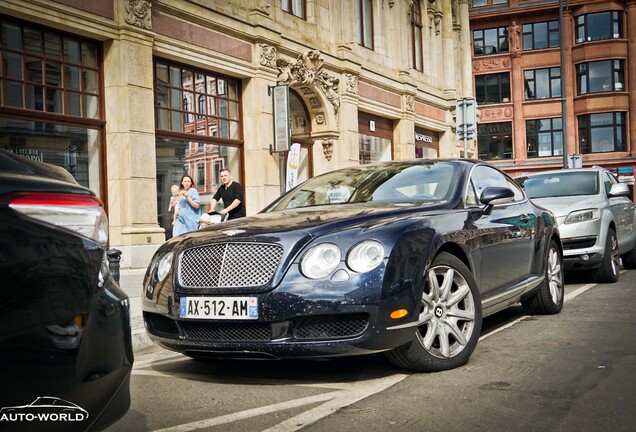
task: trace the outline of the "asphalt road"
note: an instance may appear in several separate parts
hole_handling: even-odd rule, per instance
[[[451,371],[432,374],[414,374],[397,369],[380,355],[324,361],[231,361],[199,362],[153,346],[138,348],[132,379],[132,406],[128,414],[107,431],[297,431],[460,431],[633,431],[633,409],[636,391],[636,271],[625,271],[616,284],[594,284],[568,277],[565,306],[561,314],[552,316],[528,316],[517,306],[485,320],[481,339],[468,365]]]

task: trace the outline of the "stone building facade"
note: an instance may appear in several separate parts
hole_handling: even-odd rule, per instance
[[[0,148],[65,167],[103,199],[110,221],[110,246],[122,250],[122,267],[145,267],[154,251],[171,235],[171,216],[168,211],[170,188],[185,173],[191,174],[205,204],[220,185],[218,171],[227,167],[244,188],[248,216],[257,212],[284,191],[287,152],[271,152],[275,133],[271,87],[287,84],[289,92],[291,142],[300,144],[299,180],[341,167],[374,161],[423,157],[462,157],[465,145],[455,141],[455,100],[472,95],[469,0],[310,0],[293,2],[277,0],[4,0],[0,5],[2,73],[0,77]],[[475,155],[473,144],[468,142],[468,156]]]

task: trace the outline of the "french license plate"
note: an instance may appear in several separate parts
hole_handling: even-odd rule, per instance
[[[181,297],[180,302],[180,317],[189,318],[216,319],[258,319],[258,301],[257,297]]]

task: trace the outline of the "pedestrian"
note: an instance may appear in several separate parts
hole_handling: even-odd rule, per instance
[[[209,207],[210,211],[215,211],[215,208],[220,199],[223,201],[224,209],[218,212],[223,216],[227,214],[229,219],[234,219],[246,216],[246,211],[243,202],[244,201],[243,190],[240,184],[232,180],[231,172],[227,169],[222,169],[220,172],[220,177],[223,184],[219,187],[212,200]]]
[[[180,194],[180,190],[179,185],[174,184],[171,188],[171,196],[170,198],[168,212],[174,212],[173,215],[172,225],[175,224],[178,212],[178,206]]]
[[[186,174],[181,178],[180,185],[181,189],[180,194],[180,198],[177,209],[177,218],[173,228],[173,235],[176,236],[198,229],[199,224],[200,206],[200,197],[198,192],[193,186],[193,181],[192,177]]]

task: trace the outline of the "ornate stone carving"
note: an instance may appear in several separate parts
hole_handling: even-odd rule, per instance
[[[444,14],[440,11],[436,11],[435,10],[434,15],[435,35],[439,35],[441,31],[441,23],[443,15]]]
[[[326,139],[322,141],[323,151],[323,153],[327,161],[330,161],[332,157],[333,153],[333,149],[334,141],[333,139]]]
[[[512,117],[512,108],[508,106],[509,107],[499,107],[485,108],[481,108],[481,119],[486,120],[508,119]]]
[[[414,110],[415,97],[412,95],[406,95],[404,101],[405,99],[405,107],[407,111],[411,112],[415,111]]]
[[[127,0],[126,7],[126,15],[125,20],[128,24],[148,30],[152,30],[151,15],[151,9],[152,3],[148,0]]]
[[[355,75],[348,73],[344,76],[346,76],[346,92],[354,94],[358,94],[358,77]]]
[[[478,60],[473,63],[473,67],[475,71],[484,71],[495,70],[506,69],[510,68],[511,63],[509,57],[499,58]]]
[[[313,50],[303,54],[299,55],[294,63],[288,62],[287,60],[280,58],[276,60],[276,66],[279,72],[276,83],[287,84],[291,86],[308,85],[318,88],[323,92],[327,99],[333,106],[335,113],[338,112],[340,103],[339,98],[339,79],[335,76],[331,75],[326,71],[321,69],[324,62],[318,50]]]
[[[271,68],[276,68],[275,59],[277,51],[275,47],[269,45],[264,43],[260,43],[261,50],[260,59],[260,65],[265,66]]]
[[[325,118],[324,113],[321,112],[316,114],[315,119],[317,124],[321,125],[325,123]]]
[[[521,28],[515,19],[513,20],[510,28],[509,37],[509,41],[510,51],[520,51],[520,42]]]

